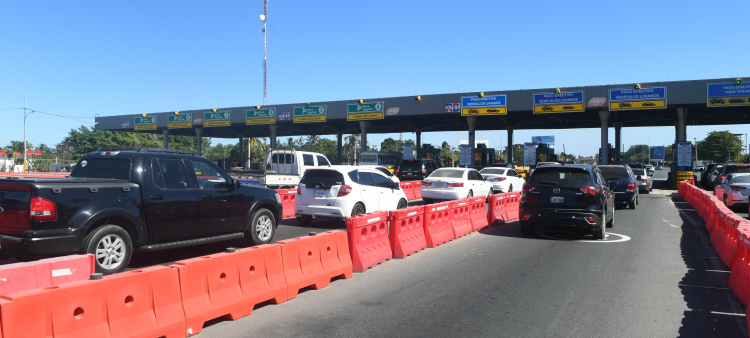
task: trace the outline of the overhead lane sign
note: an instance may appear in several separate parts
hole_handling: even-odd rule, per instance
[[[572,92],[561,92],[560,94],[550,93],[533,93],[534,114],[551,113],[582,112],[585,110],[584,105],[585,101],[584,96],[584,91],[574,91]]]
[[[191,128],[193,123],[192,116],[191,112],[186,114],[176,115],[168,115],[168,129]]]
[[[246,125],[269,124],[276,124],[276,108],[267,108],[269,109],[264,109],[246,110]]]
[[[665,109],[667,105],[667,86],[659,87],[644,87],[640,89],[609,89],[610,111],[629,110],[658,109]]]
[[[327,105],[320,105],[322,106],[298,107],[294,107],[293,112],[293,123],[327,122]]]
[[[462,97],[461,100],[461,116],[495,115],[503,115],[507,114],[507,99],[506,95],[487,95],[483,97],[474,96]]]
[[[231,126],[231,111],[221,111],[219,112],[205,112],[203,118],[203,127]]]
[[[156,130],[157,128],[156,122],[158,117],[154,116],[150,116],[152,117],[135,117],[134,124],[134,130],[138,131],[139,130]]]
[[[709,83],[707,86],[707,104],[709,107],[730,106],[746,106],[750,105],[750,84],[743,84],[737,85],[734,83]]]
[[[384,119],[384,106],[385,106],[383,101],[378,101],[380,102],[376,102],[357,104],[347,104],[347,121],[373,120]]]

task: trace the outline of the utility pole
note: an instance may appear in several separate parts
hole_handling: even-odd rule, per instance
[[[264,48],[263,69],[263,88],[264,106],[267,105],[267,22],[268,0],[264,0],[264,13],[260,17],[264,24],[263,28],[264,38]]]
[[[27,170],[27,160],[26,156],[27,151],[26,146],[27,141],[26,137],[26,122],[27,116],[26,112],[27,108],[25,107],[27,106],[26,97],[24,100],[24,130],[23,151],[23,171],[26,172]]]

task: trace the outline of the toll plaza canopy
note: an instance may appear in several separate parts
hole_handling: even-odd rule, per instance
[[[484,130],[596,128],[603,127],[603,112],[608,112],[605,125],[619,127],[677,126],[682,118],[684,125],[722,125],[750,123],[750,83],[737,84],[735,78],[720,79],[641,83],[639,90],[635,84],[623,84],[566,88],[552,88],[443,94],[336,101],[237,107],[209,107],[203,109],[154,113],[135,112],[131,115],[96,117],[96,130],[140,132],[224,138],[344,134]]]

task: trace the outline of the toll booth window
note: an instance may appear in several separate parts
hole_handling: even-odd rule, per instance
[[[114,179],[129,180],[130,168],[130,160],[122,158],[87,158],[79,161],[70,177],[89,178],[103,178]]]
[[[303,154],[303,165],[308,166],[312,166],[316,165],[314,163],[313,155],[307,154]]]
[[[330,164],[325,157],[317,155],[316,158],[317,158],[318,166],[330,166]]]
[[[200,189],[214,189],[219,190],[228,188],[227,182],[229,181],[225,174],[212,164],[207,162],[195,160],[189,160],[195,172],[199,190]]]
[[[383,165],[396,165],[399,160],[396,156],[379,156],[378,160],[378,164]]]
[[[185,166],[182,160],[178,159],[159,159],[158,162],[161,173],[163,178],[164,188],[169,189],[185,189],[189,188],[189,183]]]
[[[377,163],[377,159],[376,155],[361,155],[360,159],[360,163],[367,164],[375,164]]]

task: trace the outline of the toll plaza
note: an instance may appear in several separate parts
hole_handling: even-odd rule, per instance
[[[272,150],[276,148],[276,138],[286,136],[317,135],[337,135],[339,159],[342,151],[342,135],[347,134],[360,134],[362,142],[366,145],[368,133],[389,133],[416,132],[416,151],[422,150],[421,137],[422,132],[467,131],[472,155],[476,152],[474,135],[477,130],[506,130],[508,145],[512,149],[514,130],[530,129],[600,128],[600,161],[607,164],[617,162],[619,157],[607,143],[609,128],[614,128],[615,144],[620,144],[621,128],[636,127],[675,126],[674,148],[687,152],[691,145],[686,139],[687,125],[726,125],[750,123],[750,85],[742,82],[741,78],[602,85],[565,88],[549,88],[377,98],[364,98],[353,100],[275,104],[264,106],[220,107],[183,111],[179,110],[155,113],[135,112],[131,115],[98,117],[95,124],[98,130],[158,133],[165,135],[186,135],[198,137],[198,152],[201,148],[200,137],[231,138],[270,137]],[[690,163],[684,162],[675,164],[674,172],[692,169]],[[678,154],[666,154],[676,161]],[[476,162],[477,156],[472,156],[472,162]]]

